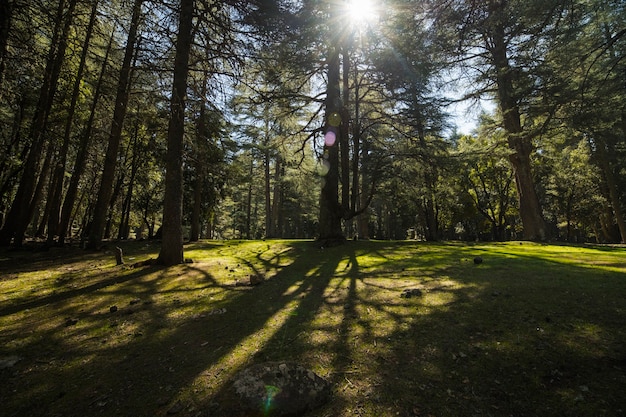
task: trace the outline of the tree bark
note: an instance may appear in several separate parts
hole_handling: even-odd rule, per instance
[[[117,160],[124,120],[126,115],[130,84],[131,66],[135,50],[143,0],[135,0],[133,7],[133,12],[122,65],[120,72],[117,89],[113,118],[97,201],[95,207],[87,247],[89,249],[96,249],[101,245],[105,228],[109,202],[110,202],[117,164]]]
[[[97,106],[100,99],[105,75],[112,46],[115,32],[113,31],[110,37],[101,69],[95,88],[94,95],[90,108],[89,117],[84,130],[81,134],[81,137],[72,173],[61,211],[58,234],[58,244],[63,245],[70,226],[72,212],[78,192],[78,186],[86,166],[88,151],[91,141]]]
[[[249,179],[247,192],[245,212],[246,212],[245,223],[245,239],[251,239],[252,210],[253,183],[254,171],[254,158],[251,152],[249,172]]]
[[[272,222],[273,218],[272,214],[271,195],[271,187],[270,162],[271,158],[268,137],[269,133],[267,128],[265,132],[266,137],[265,141],[266,145],[264,151],[264,188],[265,210],[265,236],[268,238],[274,238],[274,227]]]
[[[60,0],[57,10],[57,21],[59,25],[55,28],[48,56],[41,89],[37,105],[34,113],[29,136],[31,146],[25,162],[22,178],[3,227],[0,231],[0,245],[9,245],[12,239],[16,246],[22,245],[26,229],[31,220],[31,207],[37,181],[37,176],[40,172],[41,155],[45,142],[45,137],[44,133],[47,127],[48,117],[50,113],[57,88],[58,81],[67,46],[68,36],[72,21],[73,13],[77,0],[72,0],[69,4],[66,18],[63,19],[65,2]]]
[[[609,159],[606,147],[607,146],[604,140],[597,140],[595,144],[596,152],[606,185],[608,192],[609,199],[612,210],[612,213],[616,221],[620,235],[621,243],[626,243],[626,223],[621,205],[618,188]]]
[[[48,244],[52,244],[56,235],[59,233],[61,204],[68,151],[71,140],[71,129],[80,93],[80,89],[90,43],[97,16],[98,1],[94,1],[91,12],[89,22],[87,28],[76,76],[72,90],[71,101],[65,121],[63,143],[59,155],[59,160],[56,166],[52,183],[54,184],[51,194],[50,210],[48,214],[48,232],[47,240]]]
[[[275,164],[273,195],[273,200],[271,206],[271,214],[272,236],[283,238],[283,233],[282,208],[283,202],[282,179],[284,174],[284,170],[281,157],[277,156]]]
[[[171,112],[168,130],[168,145],[166,167],[165,190],[165,197],[163,213],[163,236],[161,248],[157,261],[161,265],[174,265],[184,262],[183,251],[182,216],[183,192],[183,147],[185,112],[185,97],[187,89],[188,65],[193,37],[192,32],[194,9],[194,0],[181,0],[180,5],[179,25],[174,66],[174,75],[171,102]]]
[[[11,29],[13,8],[15,3],[11,0],[0,0],[0,100],[1,102],[4,89],[2,87],[4,78],[4,74],[6,66],[7,54],[8,39]]]
[[[338,196],[339,184],[339,153],[338,144],[342,141],[338,138],[333,145],[325,144],[324,149],[323,162],[328,170],[323,178],[323,182],[320,199],[319,234],[320,244],[325,245],[331,244],[345,240],[341,227],[342,211]],[[342,130],[340,125],[346,121],[336,118],[341,115],[340,74],[339,49],[332,47],[328,61],[328,77],[327,94],[325,106],[326,126],[326,132],[332,129],[337,136],[341,135]]]
[[[497,89],[499,106],[503,116],[503,122],[504,128],[507,133],[508,144],[512,152],[509,158],[514,169],[519,201],[519,209],[524,231],[524,238],[528,240],[545,240],[548,236],[540,202],[536,192],[532,173],[530,156],[533,149],[531,140],[524,131],[522,127],[518,103],[515,97],[513,73],[507,55],[507,46],[504,29],[501,25],[497,25],[491,34],[491,44],[490,51],[496,73]]]
[[[204,182],[205,180],[202,165],[199,160],[196,163],[196,176],[194,186],[194,198],[191,219],[190,242],[197,242],[201,236],[201,219],[202,197]]]

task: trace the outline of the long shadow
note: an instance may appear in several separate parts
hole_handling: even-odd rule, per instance
[[[546,276],[528,277],[526,282],[517,284],[507,277],[484,274],[467,274],[455,267],[440,271],[441,275],[460,283],[460,287],[438,288],[437,292],[448,296],[449,301],[433,307],[427,300],[429,295],[403,300],[402,305],[416,309],[414,317],[406,317],[402,325],[388,335],[388,342],[372,356],[370,376],[375,382],[352,378],[346,389],[361,390],[352,398],[354,413],[359,415],[359,402],[368,403],[368,411],[377,410],[379,415],[419,416],[424,415],[485,416],[622,416],[626,405],[620,392],[626,381],[626,336],[620,324],[626,319],[623,299],[606,293],[603,286],[588,287],[585,300],[591,307],[575,303],[576,295],[555,292]],[[598,271],[597,276],[624,286],[623,274]],[[573,275],[582,270],[576,266],[559,265],[558,271],[566,270]],[[594,342],[593,347],[586,344],[590,337]],[[546,259],[546,271],[552,261]],[[509,261],[524,263],[524,259]],[[359,303],[368,301],[356,297]],[[364,388],[368,381],[370,390]]]
[[[67,289],[48,295],[41,297],[36,297],[28,301],[19,301],[16,303],[8,306],[0,307],[0,317],[9,315],[35,308],[63,301],[71,300],[76,297],[86,295],[111,286],[124,283],[141,278],[151,271],[148,269],[139,269],[129,274],[107,278],[86,286],[77,288]]]
[[[73,348],[60,358],[47,352],[63,352],[67,337],[81,332],[90,333],[88,328],[55,328],[42,331],[34,340],[25,342],[15,353],[24,358],[0,392],[9,415],[58,415],[71,416],[108,415],[165,415],[173,409],[180,415],[198,415],[187,408],[176,411],[178,395],[200,378],[209,386],[219,386],[238,369],[253,361],[283,357],[287,350],[265,349],[267,342],[258,342],[258,349],[237,352],[248,338],[259,336],[271,341],[283,336],[283,349],[291,340],[280,331],[290,326],[290,319],[276,325],[273,334],[263,335],[266,327],[294,300],[312,300],[318,298],[331,278],[341,254],[331,255],[321,265],[313,264],[306,254],[307,250],[319,250],[303,243],[300,247],[301,255],[262,285],[254,288],[235,288],[219,305],[225,314],[210,314],[214,307],[208,299],[206,314],[196,314],[179,321],[168,316],[168,303],[179,311],[194,307],[197,299],[184,303],[158,295],[159,280],[172,279],[164,269],[162,278],[145,279],[134,284],[133,292],[143,298],[144,304],[131,315],[106,320],[95,314],[80,323],[93,329],[103,328],[102,344],[93,343],[82,349]],[[73,297],[83,296],[103,285],[77,290],[58,296],[60,300],[70,303]],[[158,269],[138,271],[124,279],[127,283],[145,273],[158,274]],[[21,373],[32,376],[30,387],[19,387]],[[56,298],[46,298],[31,305],[42,305]],[[304,306],[298,310],[306,320],[308,307]],[[198,398],[185,398],[188,404],[198,403]],[[199,392],[198,396],[205,398],[211,395],[207,393]],[[111,336],[110,326],[115,326],[115,337]],[[89,403],[80,398],[90,398]]]
[[[252,363],[270,360],[298,360],[309,366],[332,369],[326,376],[334,383],[335,398],[330,405],[311,416],[348,415],[360,415],[366,405],[381,416],[458,415],[556,416],[561,415],[619,415],[624,404],[610,385],[624,383],[624,360],[623,303],[600,305],[595,313],[580,312],[567,302],[556,302],[552,307],[527,305],[515,287],[507,288],[510,282],[475,274],[468,278],[457,266],[435,272],[461,284],[458,288],[440,286],[435,293],[448,296],[446,303],[428,305],[426,296],[401,300],[399,290],[365,272],[359,262],[358,245],[327,249],[318,265],[308,251],[320,250],[302,243],[294,258],[261,286],[249,288],[227,286],[193,264],[180,270],[202,275],[207,285],[185,290],[184,274],[177,278],[169,269],[145,269],[146,279],[125,282],[125,296],[142,298],[142,306],[129,315],[94,315],[83,320],[88,328],[42,328],[37,338],[26,338],[13,350],[24,359],[13,368],[0,370],[0,398],[7,415],[51,416],[130,415],[147,416],[221,416],[219,394],[236,371]],[[602,333],[617,332],[611,340],[614,356],[576,346],[576,331],[588,324],[594,324],[595,315],[614,314],[613,324]],[[172,294],[160,294],[162,280],[177,280],[181,290],[198,292],[189,302],[181,302]],[[78,348],[66,340],[99,330],[102,338]],[[217,304],[202,292],[208,288],[219,289],[224,297]],[[263,257],[267,271],[285,261],[279,257]],[[392,322],[388,333],[376,328],[377,316]],[[603,278],[621,280],[621,274],[603,272]],[[603,296],[601,288],[587,295],[600,300]],[[330,322],[321,324],[316,318],[324,313]],[[400,273],[407,263],[387,268]],[[174,315],[188,310],[194,313],[180,318]],[[599,381],[601,374],[610,380],[605,386]],[[531,364],[530,369],[521,369],[517,363]],[[556,298],[557,294],[545,293],[544,299]],[[197,306],[205,304],[207,308],[198,314]],[[69,305],[72,297],[60,300]],[[75,299],[89,294],[75,293]]]

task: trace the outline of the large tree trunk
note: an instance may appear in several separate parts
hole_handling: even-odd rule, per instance
[[[129,95],[131,66],[135,50],[143,0],[135,0],[130,28],[118,82],[113,118],[97,201],[95,207],[87,247],[91,249],[96,249],[101,245],[107,218],[108,206],[111,199],[112,190],[117,164],[117,160]]]
[[[613,215],[617,223],[618,229],[620,233],[621,243],[626,243],[626,223],[622,209],[617,185],[607,152],[607,143],[603,140],[597,140],[595,144],[597,158],[606,184],[609,199]]]
[[[168,130],[168,146],[166,166],[165,191],[165,197],[163,213],[163,236],[161,248],[158,258],[158,263],[165,265],[174,265],[184,262],[183,251],[182,217],[183,191],[183,148],[185,109],[185,97],[187,89],[188,64],[193,38],[192,32],[194,9],[194,0],[181,0],[180,5],[179,25],[174,66],[174,75],[171,102],[171,112]]]
[[[509,158],[514,169],[519,201],[519,209],[524,231],[524,238],[528,240],[545,240],[548,236],[540,202],[536,192],[532,173],[530,156],[533,149],[531,140],[522,128],[519,109],[515,94],[513,73],[507,55],[507,45],[505,40],[504,29],[498,25],[491,34],[491,46],[490,50],[497,76],[498,101],[503,117],[504,128],[507,133],[509,147],[513,151]]]
[[[338,196],[339,184],[339,150],[340,136],[342,131],[341,124],[346,123],[341,117],[340,74],[339,49],[332,48],[328,62],[328,77],[327,94],[325,107],[326,127],[325,133],[332,130],[338,138],[334,144],[325,144],[324,148],[323,163],[328,171],[323,178],[323,182],[320,199],[319,234],[320,244],[325,245],[331,244],[345,240],[341,227],[342,211]]]

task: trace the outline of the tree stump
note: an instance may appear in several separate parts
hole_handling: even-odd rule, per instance
[[[115,252],[116,264],[119,265],[125,264],[124,263],[123,256],[123,252],[121,248],[119,247],[115,247]]]

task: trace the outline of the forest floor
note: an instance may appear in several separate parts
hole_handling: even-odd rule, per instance
[[[333,383],[330,403],[306,415],[313,417],[377,416],[626,416],[626,248],[595,246],[546,245],[524,242],[477,244],[361,241],[323,250],[311,241],[271,241],[206,241],[185,245],[185,256],[195,262],[168,268],[153,266],[133,268],[129,265],[158,255],[157,242],[129,242],[121,244],[126,264],[116,266],[112,243],[107,251],[89,252],[69,247],[40,252],[0,250],[0,415],[5,416],[224,416],[217,395],[240,369],[266,361],[297,361]],[[266,278],[260,286],[241,286],[252,275]],[[413,290],[411,297],[402,297],[404,290]]]

